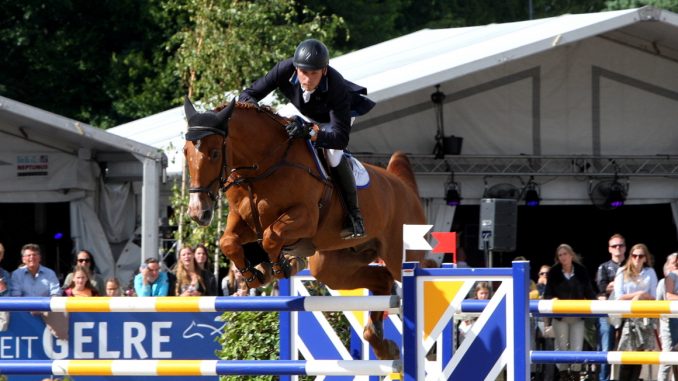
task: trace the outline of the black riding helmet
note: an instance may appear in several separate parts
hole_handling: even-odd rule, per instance
[[[293,60],[293,63],[295,67],[306,70],[319,70],[328,66],[329,60],[329,52],[326,46],[318,40],[314,39],[308,39],[301,42],[296,49]]]

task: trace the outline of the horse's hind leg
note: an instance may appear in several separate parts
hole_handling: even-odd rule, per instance
[[[331,288],[339,290],[346,289],[367,288],[375,295],[390,295],[394,282],[393,276],[386,267],[369,265],[376,257],[376,252],[372,250],[366,250],[360,253],[355,253],[348,249],[343,251],[321,252],[310,258],[309,266],[312,275]],[[372,311],[363,333],[363,338],[368,341],[378,359],[394,359],[399,357],[399,350],[396,344],[392,341],[384,338],[384,330],[383,326],[384,316],[384,311]]]

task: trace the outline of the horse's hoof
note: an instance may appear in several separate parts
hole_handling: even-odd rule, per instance
[[[391,340],[385,339],[387,340],[383,340],[381,344],[372,347],[376,357],[380,360],[396,360],[400,359],[400,348]]]
[[[278,279],[286,278],[287,280],[292,274],[292,267],[289,259],[281,254],[280,258],[279,258],[278,262],[272,262],[271,267],[273,275]]]
[[[248,288],[257,288],[263,286],[265,282],[265,277],[262,272],[255,268],[252,267],[246,270],[240,272],[245,276],[245,273],[251,273],[252,275],[244,279],[246,284]]]

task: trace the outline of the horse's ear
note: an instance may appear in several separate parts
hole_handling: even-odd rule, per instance
[[[187,121],[191,119],[191,117],[198,113],[197,112],[194,107],[188,96],[185,96],[184,106],[185,114]]]
[[[233,98],[229,105],[225,108],[220,111],[217,115],[220,123],[226,122],[231,116],[235,107],[236,100]]]

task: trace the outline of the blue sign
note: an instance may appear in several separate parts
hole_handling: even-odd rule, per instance
[[[0,360],[19,360],[102,359],[151,359],[158,360],[181,359],[208,360],[217,359],[216,352],[222,348],[217,340],[223,332],[224,324],[220,319],[220,313],[68,313],[68,332],[68,340],[58,340],[46,325],[40,312],[36,316],[28,312],[10,312],[10,325],[6,331],[0,331]],[[149,376],[141,377],[123,376],[125,377],[77,376],[78,381],[108,380],[115,381],[149,380]],[[34,376],[9,376],[9,380],[32,381],[45,379],[46,375]],[[218,380],[217,376],[182,377],[182,380]],[[154,377],[150,380],[176,381],[177,377]]]

